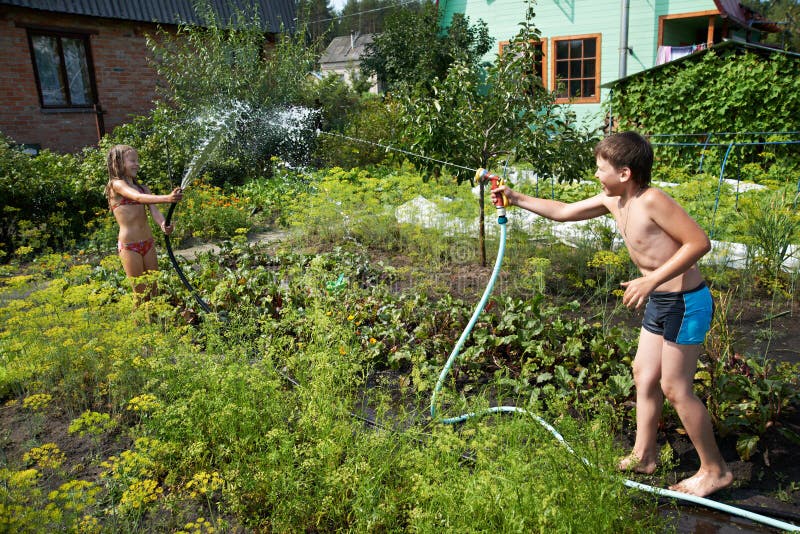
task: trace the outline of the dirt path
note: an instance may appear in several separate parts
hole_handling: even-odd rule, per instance
[[[254,233],[248,236],[248,242],[253,243],[272,243],[281,241],[285,239],[289,236],[289,231],[284,229],[272,230]],[[217,244],[212,242],[186,248],[175,250],[176,256],[180,256],[187,260],[194,260],[199,253],[209,251],[214,252],[218,252],[221,247]]]

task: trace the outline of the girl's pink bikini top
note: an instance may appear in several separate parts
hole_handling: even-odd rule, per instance
[[[140,205],[141,203],[137,201],[123,196],[119,202],[111,206],[110,209],[112,212],[118,207],[122,205]],[[137,184],[131,184],[139,190],[139,192],[144,194],[144,190]]]

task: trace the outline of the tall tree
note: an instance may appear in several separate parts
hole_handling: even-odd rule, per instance
[[[318,52],[322,52],[325,46],[330,42],[332,31],[335,25],[335,21],[334,12],[328,4],[328,0],[299,0],[297,11],[299,20],[302,24],[297,27],[304,26],[307,33],[307,38],[319,48]]]
[[[377,75],[378,79],[388,91],[403,85],[429,85],[433,79],[446,77],[448,68],[457,60],[470,65],[477,64],[492,46],[493,40],[489,35],[486,23],[481,21],[470,27],[468,18],[458,15],[454,17],[450,27],[444,31],[440,29],[438,8],[428,0],[419,11],[401,7],[387,16],[383,30],[367,48],[366,53],[361,62],[362,71],[366,76]]]
[[[383,32],[385,19],[396,10],[403,9],[418,10],[420,6],[416,1],[402,0],[349,0],[342,9],[333,31],[335,36],[348,35],[352,32],[360,34],[370,33],[374,34]]]

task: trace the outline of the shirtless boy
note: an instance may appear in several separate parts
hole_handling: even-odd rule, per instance
[[[501,185],[492,191],[492,198],[501,193],[514,205],[556,221],[576,221],[594,218],[609,213],[613,216],[632,259],[643,276],[620,284],[624,287],[623,304],[631,308],[646,307],[633,368],[636,391],[636,438],[632,452],[619,462],[619,469],[651,474],[655,471],[658,456],[657,431],[665,396],[674,407],[699,456],[700,467],[696,474],[674,485],[670,489],[698,496],[706,496],[732,484],[733,476],[723,459],[716,443],[709,415],[704,405],[692,390],[697,361],[713,314],[712,298],[696,263],[710,248],[710,241],[706,234],[675,200],[661,190],[650,186],[653,153],[649,142],[636,132],[623,132],[606,137],[595,148],[597,170],[595,174],[602,187],[602,193],[571,204],[528,196]]]

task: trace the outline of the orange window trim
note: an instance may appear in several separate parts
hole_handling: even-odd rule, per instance
[[[543,87],[548,88],[547,79],[547,67],[548,63],[547,60],[548,56],[547,49],[547,38],[542,38],[538,41],[541,45],[540,49],[541,53],[541,57],[540,59],[542,66],[542,83]],[[511,42],[508,40],[499,42],[498,49],[498,54],[502,55],[504,48]]]
[[[714,18],[720,14],[719,10],[713,9],[715,10],[708,10],[686,13],[670,15],[660,15],[658,21],[658,35],[657,46],[663,46],[663,34],[665,21],[684,18],[692,18],[709,17],[708,45],[714,44],[713,43]]]
[[[601,73],[601,59],[602,53],[601,38],[602,34],[598,33],[594,34],[587,34],[556,37],[550,38],[552,50],[550,56],[551,60],[550,67],[552,81],[550,89],[553,92],[557,91],[556,66],[556,46],[559,41],[590,39],[594,38],[596,40],[595,95],[591,97],[573,98],[556,98],[556,103],[574,103],[578,104],[589,103],[599,103],[601,99],[600,79]]]

